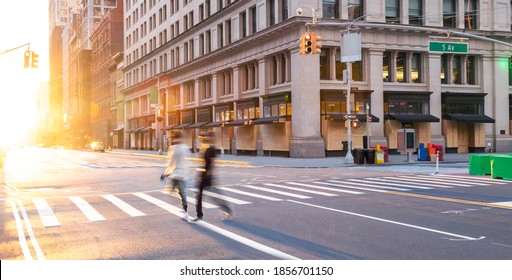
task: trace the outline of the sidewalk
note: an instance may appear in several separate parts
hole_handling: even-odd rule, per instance
[[[345,164],[345,157],[308,158],[295,158],[281,157],[259,156],[249,156],[225,154],[223,155],[218,155],[218,160],[226,163],[255,166],[271,166],[282,167],[305,168],[336,168],[341,167],[362,166],[355,164]],[[431,164],[435,162],[417,160],[417,155],[413,155],[412,158],[413,162],[409,162],[406,154],[402,155],[389,155],[389,162],[385,162],[384,165],[420,164]],[[114,149],[109,153],[111,153],[159,157],[163,158],[167,156],[165,152],[160,156],[156,151],[125,150],[120,149]],[[445,163],[468,163],[468,154],[444,154],[444,161],[440,161],[440,164]],[[199,160],[199,154],[192,154],[194,159]]]

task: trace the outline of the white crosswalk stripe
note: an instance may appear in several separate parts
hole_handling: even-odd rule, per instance
[[[410,189],[406,189],[397,187],[381,186],[371,183],[358,182],[349,179],[348,181],[344,181],[330,180],[333,182],[348,184],[359,186],[376,188],[381,189],[385,189],[401,191],[407,191]]]
[[[113,195],[102,195],[102,197],[109,201],[116,206],[132,217],[145,216],[145,214],[117,197]]]
[[[488,183],[481,183],[474,180],[457,178],[450,177],[450,181],[456,182],[459,183],[467,183],[473,185],[485,186],[489,186],[492,184]],[[421,178],[430,179],[441,180],[446,181],[446,178],[444,177],[436,177],[439,175],[416,175],[416,176]]]
[[[440,185],[433,186],[432,184],[426,183],[425,184],[425,180],[419,180],[411,179],[396,177],[384,177],[384,178],[389,180],[406,182],[410,184],[414,183],[416,185],[431,187],[444,188],[453,188],[452,186],[448,186]]]
[[[495,184],[505,185],[509,183],[504,183],[503,180],[488,178],[477,176],[469,176],[451,175],[440,174],[437,176],[442,176],[452,178],[452,177],[466,179],[474,181],[485,182],[491,182]]]
[[[445,179],[444,181],[433,178],[428,178],[429,181],[438,185],[456,186],[463,187],[470,187],[470,185],[466,184],[457,183],[453,182],[447,182]],[[423,182],[424,182],[425,179],[421,178],[419,178],[416,176],[399,176],[399,178],[404,178],[417,180]]]
[[[94,222],[95,221],[100,221],[107,220],[97,211],[86,201],[83,198],[79,197],[74,196],[68,198],[76,204],[76,205],[89,220]]]
[[[365,194],[362,192],[353,191],[349,190],[345,190],[337,188],[328,187],[312,185],[312,184],[299,183],[295,182],[285,182],[288,184],[313,188],[331,191],[335,192],[339,192],[353,194]]]
[[[217,208],[219,207],[215,205],[204,201],[202,201],[202,206],[205,208]],[[174,197],[179,199],[180,198],[178,194],[174,192],[169,193],[169,192],[166,191],[162,191],[160,192]],[[187,195],[187,202],[196,205],[197,203],[197,202],[195,198]]]
[[[36,199],[33,199],[34,204],[36,207],[40,217],[43,225],[45,228],[59,226],[61,225],[59,221],[55,215],[52,209],[48,203],[45,199],[38,198],[34,198]]]
[[[207,191],[204,190],[203,193],[209,196],[224,200],[238,205],[251,204],[251,202],[249,202],[233,198],[213,192]]]
[[[410,184],[405,184],[402,182],[399,183],[382,178],[366,178],[362,179],[350,179],[353,180],[364,182],[370,182],[374,184],[386,185],[395,186],[405,187],[411,189],[432,189],[432,187],[417,186]]]
[[[375,192],[380,192],[384,193],[388,191],[385,190],[375,189],[372,188],[358,187],[348,185],[343,182],[341,183],[336,183],[341,181],[332,180],[328,180],[328,182],[317,182],[315,183],[321,184],[339,187],[353,189],[366,191]]]
[[[267,183],[263,185],[287,189],[297,191],[320,195],[325,196],[337,196],[336,194],[328,193],[324,192],[316,191],[309,190],[296,188],[287,186],[280,185],[278,184]]]
[[[264,195],[257,194],[249,192],[242,191],[240,190],[227,187],[219,187],[221,190],[239,194],[252,197],[259,198],[264,200],[275,201],[282,201],[282,199],[277,198]]]
[[[284,196],[288,196],[303,199],[307,199],[312,197],[296,194],[288,192],[280,191],[266,188],[254,186],[252,185],[241,185],[242,187],[249,188],[266,192],[269,192],[282,195]]]

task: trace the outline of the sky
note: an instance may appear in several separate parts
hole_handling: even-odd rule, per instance
[[[26,46],[5,54],[0,54],[0,145],[16,144],[28,137],[34,137],[29,131],[34,128],[37,115],[35,108],[36,99],[40,84],[49,80],[49,45],[48,0],[32,0],[16,1],[4,0],[0,9],[0,53],[30,42],[30,49],[39,55],[39,69],[24,69],[23,64],[23,58]]]

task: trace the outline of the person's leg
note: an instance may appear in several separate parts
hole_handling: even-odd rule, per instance
[[[187,212],[187,198],[185,190],[185,181],[183,180],[175,180],[177,181],[178,193],[180,197],[181,204],[185,212]]]

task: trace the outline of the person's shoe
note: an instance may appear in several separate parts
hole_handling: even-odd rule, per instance
[[[183,211],[181,211],[181,218],[187,220],[188,220],[189,216],[187,212]]]
[[[202,220],[202,217],[189,217],[188,222],[190,223],[194,223],[199,221]]]
[[[221,218],[224,219],[229,220],[233,218],[234,218],[234,214],[232,210],[230,209],[224,212],[224,216]]]

